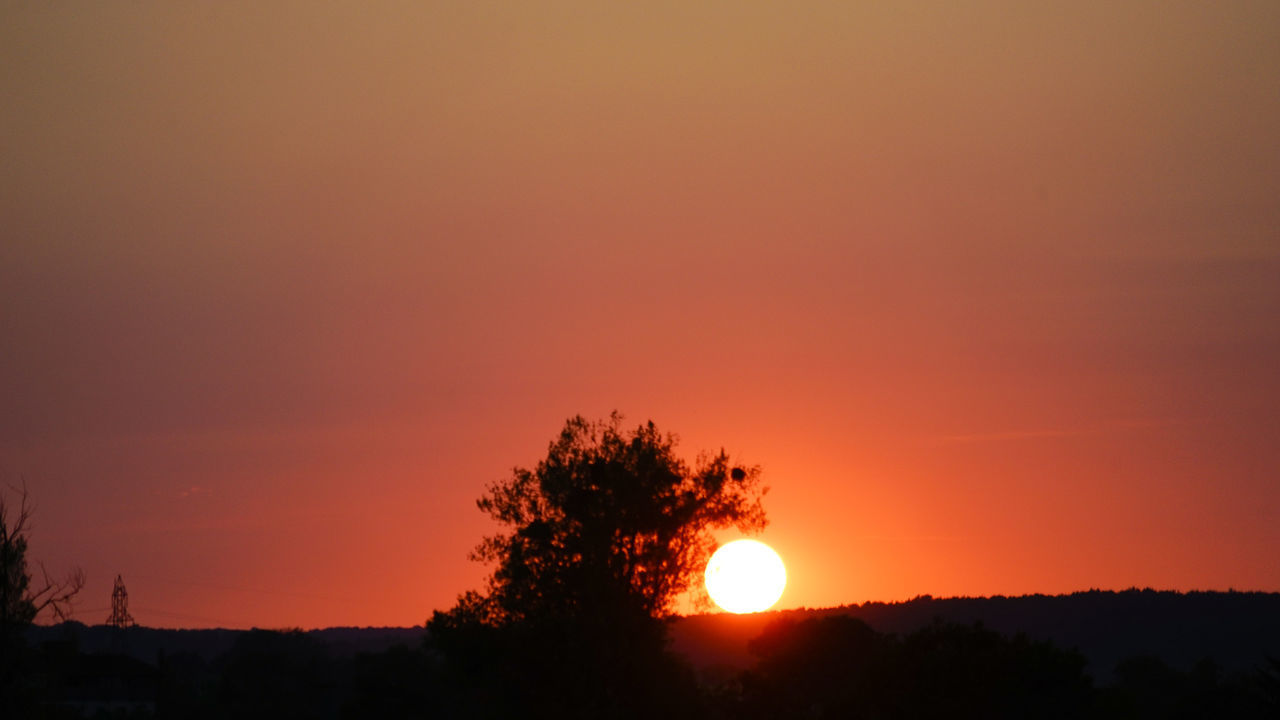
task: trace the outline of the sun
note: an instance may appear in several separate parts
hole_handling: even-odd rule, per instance
[[[725,544],[715,552],[708,563],[705,572],[705,585],[713,601],[724,610],[733,613],[750,613],[763,611],[773,606],[781,596],[786,583],[786,571],[780,556],[766,544],[754,540],[742,539]]]

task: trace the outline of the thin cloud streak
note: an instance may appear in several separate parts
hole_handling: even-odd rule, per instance
[[[1116,421],[1083,427],[1071,428],[1053,428],[942,435],[936,439],[943,443],[973,443],[1062,438],[1108,434],[1119,432],[1133,432],[1189,424],[1186,419],[1143,419],[1137,420]]]

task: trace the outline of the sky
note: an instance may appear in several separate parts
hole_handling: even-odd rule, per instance
[[[29,555],[55,574],[80,566],[88,577],[75,617],[91,625],[106,620],[114,576],[123,575],[135,619],[153,627],[310,627],[420,624],[487,575],[467,554],[495,525],[474,506],[486,485],[538,461],[570,415],[650,420],[679,436],[685,457],[716,450],[764,469],[770,525],[761,537],[785,558],[790,580],[779,607],[811,607],[934,596],[1073,592],[1091,588],[1280,589],[1280,26],[1275,0],[1004,2],[392,2],[44,3],[3,0],[0,19],[0,481],[27,489],[35,509]]]

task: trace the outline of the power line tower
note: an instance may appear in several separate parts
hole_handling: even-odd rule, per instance
[[[112,596],[112,611],[110,616],[107,620],[108,625],[121,629],[133,626],[135,623],[128,611],[128,594],[120,574],[116,576]]]

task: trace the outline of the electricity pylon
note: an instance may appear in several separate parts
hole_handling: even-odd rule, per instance
[[[118,628],[127,628],[136,624],[128,611],[128,594],[120,574],[116,576],[112,596],[112,612],[107,621],[108,625]]]

